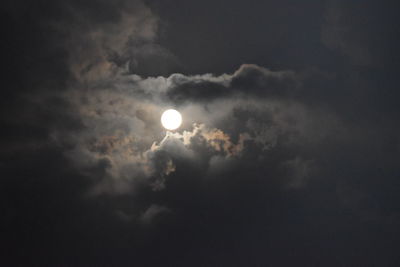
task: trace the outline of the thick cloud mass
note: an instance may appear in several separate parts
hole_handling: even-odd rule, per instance
[[[290,151],[303,142],[309,142],[312,146],[328,136],[330,128],[340,127],[340,120],[328,111],[323,111],[316,107],[311,108],[300,101],[293,101],[307,88],[302,88],[303,78],[290,71],[275,72],[255,65],[242,65],[235,73],[216,76],[209,74],[190,76],[175,74],[168,77],[146,78],[128,74],[117,74],[106,78],[99,86],[96,82],[88,85],[88,92],[71,89],[71,105],[78,108],[80,120],[86,127],[80,131],[64,136],[65,132],[54,132],[53,137],[56,141],[67,140],[75,146],[66,153],[78,168],[84,171],[88,168],[97,166],[102,169],[104,176],[95,175],[101,182],[95,192],[122,193],[131,192],[139,181],[143,182],[147,179],[154,180],[152,184],[159,189],[164,188],[166,179],[175,172],[179,172],[174,161],[187,161],[188,166],[199,165],[205,176],[222,166],[229,170],[231,164],[241,164],[242,153],[253,155],[258,160],[249,160],[257,172],[262,156],[276,157],[274,150],[280,146],[286,146],[290,152],[273,165],[292,166],[292,161],[304,166],[295,167],[309,170],[313,160],[311,155],[303,158],[302,151]],[[185,119],[182,134],[167,132],[165,138],[159,121],[160,115],[170,106],[178,106]],[[308,171],[302,171],[298,175],[295,170],[292,179],[296,176],[302,181],[291,181],[295,184],[302,184]],[[322,118],[328,118],[332,121],[328,126],[322,124]],[[318,135],[313,134],[312,130],[318,130]]]
[[[1,48],[4,76],[1,94],[0,185],[3,236],[1,266],[260,266],[398,266],[399,182],[398,70],[394,4],[365,2],[366,8],[360,11],[356,4],[342,1],[311,1],[307,4],[290,1],[255,3],[208,1],[202,2],[174,1],[168,5],[160,1],[43,1],[32,3],[21,1],[5,1],[1,12],[2,28],[5,33]],[[176,132],[165,131],[160,122],[161,113],[170,107],[180,110],[184,122]]]

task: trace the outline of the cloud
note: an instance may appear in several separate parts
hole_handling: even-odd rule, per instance
[[[351,59],[353,63],[363,66],[364,65],[371,65],[371,54],[368,48],[362,40],[364,36],[362,30],[363,25],[358,15],[354,15],[350,6],[346,5],[341,1],[330,1],[327,7],[326,18],[325,16],[326,22],[323,27],[321,37],[323,43],[331,49],[337,50],[339,51]],[[352,20],[356,23],[349,23],[348,20]]]
[[[361,67],[369,67],[374,68],[383,66],[383,62],[390,64],[392,56],[387,51],[391,51],[398,41],[396,38],[390,39],[392,29],[390,25],[394,22],[395,15],[391,10],[397,8],[396,3],[389,1],[379,4],[373,1],[367,1],[361,10],[357,3],[350,3],[340,0],[332,0],[325,3],[324,21],[321,30],[321,40],[324,45],[330,49],[338,52],[354,66]]]
[[[193,184],[211,180],[224,180],[229,188],[231,183],[226,177],[245,182],[246,173],[250,173],[272,187],[281,188],[300,188],[316,178],[319,153],[311,153],[343,123],[334,109],[321,108],[320,85],[332,80],[332,76],[321,71],[273,70],[253,64],[244,64],[231,73],[217,75],[208,73],[193,75],[172,72],[178,63],[168,50],[157,43],[158,19],[142,2],[126,3],[112,7],[109,15],[92,14],[90,10],[74,5],[69,6],[70,18],[56,22],[57,29],[66,32],[64,47],[68,56],[64,63],[70,72],[62,94],[57,95],[65,107],[57,113],[71,118],[76,127],[54,125],[48,129],[51,144],[59,148],[72,166],[73,171],[91,182],[86,193],[95,198],[133,196],[138,197],[141,207],[125,212],[137,220],[145,207],[153,204],[153,194],[163,195],[175,190],[177,181],[190,188],[183,179],[189,176],[200,181],[191,180]],[[159,122],[162,111],[170,107],[175,107],[183,113],[184,122],[178,133],[165,133]],[[180,208],[168,198],[161,204],[172,210]],[[37,105],[45,106],[47,102],[38,98]],[[160,64],[161,59],[166,65]]]
[[[148,224],[154,221],[158,215],[159,216],[161,214],[170,212],[171,211],[167,208],[166,207],[153,204],[141,215],[140,220],[142,223],[147,224]]]
[[[210,75],[201,75],[189,77],[185,77],[181,75],[175,75],[170,77],[171,85],[167,92],[167,97],[174,102],[178,104],[187,101],[201,101],[203,102],[235,95],[242,97],[277,97],[281,96],[288,97],[289,94],[294,95],[300,82],[299,77],[296,77],[295,73],[291,71],[271,71],[265,68],[256,65],[248,64],[244,64],[236,71],[230,75],[225,74],[217,77]]]
[[[321,52],[321,44],[312,44],[309,49],[318,56],[305,53],[301,59],[315,58],[300,65],[269,63],[270,58],[261,64],[228,65],[224,74],[187,72],[159,32],[164,21],[141,1],[110,1],[92,0],[83,2],[71,1],[49,1],[27,5],[17,3],[2,17],[12,32],[2,52],[13,59],[4,64],[11,75],[6,75],[2,94],[0,170],[2,178],[0,187],[6,228],[11,230],[5,236],[6,247],[18,248],[14,259],[47,259],[50,254],[58,260],[90,262],[113,265],[207,265],[216,258],[218,265],[294,265],[285,261],[304,260],[309,255],[327,255],[326,245],[344,258],[340,265],[350,257],[348,251],[360,250],[367,255],[373,255],[382,226],[389,226],[387,234],[381,236],[382,248],[391,245],[389,235],[396,234],[398,215],[399,132],[396,99],[397,80],[389,75],[394,71],[371,66],[379,56],[368,37],[364,47],[363,38],[370,35],[369,31],[351,34],[360,27],[352,20],[347,24],[354,8],[328,9],[325,24],[312,26],[318,34],[309,40],[319,40],[322,26],[324,44],[329,48]],[[176,132],[165,131],[160,124],[160,116],[166,108],[176,108],[182,113],[184,122]],[[330,57],[319,56],[337,50],[351,60],[339,64]],[[360,244],[372,232],[376,233],[373,242]],[[211,59],[198,52],[204,62],[215,62],[219,57]],[[303,50],[291,47],[288,58]],[[264,53],[280,53],[263,47]],[[240,48],[244,43],[238,39],[234,45]],[[300,25],[295,32],[304,38]],[[266,40],[282,40],[265,35]],[[287,11],[287,5],[283,3],[281,9]],[[310,25],[315,20],[303,20]],[[222,5],[227,12],[231,6]]]
[[[136,75],[118,74],[107,78],[103,82],[108,85],[99,87],[97,83],[87,83],[91,92],[71,90],[69,98],[78,109],[82,123],[86,126],[84,130],[72,136],[77,146],[68,153],[73,161],[78,160],[77,167],[85,169],[81,162],[94,163],[105,160],[109,163],[105,169],[104,180],[96,192],[113,192],[126,193],[134,191],[135,184],[147,181],[154,190],[164,189],[167,177],[180,172],[180,168],[192,168],[206,175],[212,161],[213,168],[224,159],[231,162],[231,157],[240,158],[255,146],[260,146],[253,153],[262,158],[266,153],[285,142],[289,145],[295,144],[310,133],[307,124],[314,124],[317,118],[305,104],[292,102],[292,98],[300,89],[300,76],[290,71],[273,72],[257,65],[243,65],[235,73],[216,76],[209,74],[190,76],[179,74],[174,74],[168,77],[153,77],[143,78]],[[177,104],[186,121],[181,132],[162,134],[164,131],[158,121],[163,110]],[[219,115],[210,114],[211,109],[218,110]],[[90,158],[83,161],[79,153]],[[215,88],[222,91],[213,94]],[[177,99],[185,99],[184,103]],[[66,137],[58,137],[60,141]]]

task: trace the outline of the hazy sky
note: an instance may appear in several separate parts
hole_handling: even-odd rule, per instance
[[[397,18],[399,5],[394,1],[308,1],[286,0],[282,1],[86,0],[43,0],[33,1],[5,0],[0,10],[2,75],[0,95],[0,157],[1,249],[0,266],[395,266],[399,265],[400,217],[400,136],[399,115],[400,24]],[[184,122],[177,131],[167,132],[160,123],[160,116],[168,107],[180,110]]]

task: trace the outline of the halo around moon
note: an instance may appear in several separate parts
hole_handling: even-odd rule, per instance
[[[180,127],[180,126],[182,122],[182,117],[180,113],[176,110],[172,109],[167,109],[169,110],[164,111],[161,117],[161,122],[164,128],[168,130],[174,130]]]

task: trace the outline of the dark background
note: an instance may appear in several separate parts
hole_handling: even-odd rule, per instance
[[[205,174],[193,167],[177,162],[177,171],[171,175],[165,190],[155,192],[145,185],[135,194],[102,195],[89,197],[85,194],[96,182],[91,177],[101,174],[102,168],[90,170],[90,176],[83,174],[66,157],[64,152],[74,145],[50,142],[53,130],[71,133],[78,132],[84,127],[73,107],[62,95],[77,81],[70,69],[71,47],[69,41],[72,32],[81,30],[74,13],[81,13],[88,28],[119,20],[119,15],[129,1],[6,1],[1,3],[0,24],[2,35],[0,45],[2,75],[0,97],[0,209],[1,215],[0,264],[4,266],[325,266],[399,266],[400,181],[399,68],[400,24],[398,18],[399,3],[392,1],[208,1],[146,1],[145,5],[159,19],[157,37],[151,42],[163,51],[164,58],[139,52],[135,54],[136,64],[128,70],[143,77],[172,74],[178,72],[188,75],[233,73],[244,63],[256,64],[275,71],[290,70],[303,74],[318,73],[318,77],[306,81],[304,87],[312,89],[293,98],[319,110],[329,110],[339,117],[345,128],[332,133],[320,144],[303,142],[295,147],[279,145],[257,166],[252,165],[261,149],[256,144],[250,145],[238,166],[224,171],[215,179],[206,179]],[[299,154],[316,159],[318,171],[306,185],[296,190],[286,190],[284,178],[287,172],[274,166],[281,158],[294,157]],[[168,207],[171,211],[150,224],[120,220],[114,211],[131,209],[142,212],[151,202]],[[235,116],[253,116],[239,110]]]

